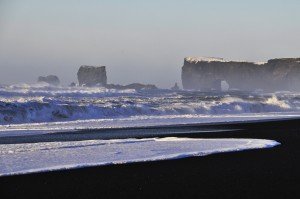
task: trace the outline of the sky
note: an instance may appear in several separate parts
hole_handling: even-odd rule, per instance
[[[271,58],[292,57],[300,57],[300,0],[160,0],[42,0],[0,0],[0,84],[27,83],[35,83],[38,76],[53,74],[58,76],[65,85],[78,80],[76,74],[80,65],[103,65],[107,66],[108,83],[126,84],[135,82],[155,84],[160,87],[165,88],[173,86],[175,82],[181,83],[181,69],[185,56],[203,56],[222,57],[228,59],[254,61],[265,61]]]

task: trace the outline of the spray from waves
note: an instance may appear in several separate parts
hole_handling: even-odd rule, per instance
[[[300,94],[292,93],[286,93],[262,94],[238,92],[232,93],[206,93],[193,91],[178,91],[178,92],[163,90],[159,90],[150,92],[130,90],[111,90],[103,88],[53,87],[38,85],[16,85],[12,86],[4,86],[0,87],[0,124],[30,123],[41,122],[71,121],[78,120],[91,119],[126,118],[134,116],[168,116],[192,114],[213,115],[255,113],[282,112],[298,111],[300,105]]]
[[[85,97],[102,97],[115,96],[127,94],[127,95],[134,94],[136,91],[133,89],[120,90],[112,89],[108,89],[101,87],[59,87],[51,86],[45,83],[31,84],[33,85],[25,84],[20,84],[5,86],[0,86],[0,96],[7,97],[25,97],[23,98],[32,97],[41,97],[39,96],[48,97],[61,97],[59,96],[76,98]]]

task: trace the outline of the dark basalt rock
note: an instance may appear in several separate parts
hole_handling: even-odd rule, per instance
[[[76,85],[77,84],[73,82],[68,86],[71,87],[75,87]]]
[[[109,89],[117,89],[122,90],[127,89],[144,90],[150,90],[157,89],[157,87],[155,85],[149,84],[131,83],[133,84],[125,85],[107,84],[105,87]]]
[[[179,90],[180,89],[177,83],[175,83],[175,85],[170,89],[173,90]]]
[[[88,66],[84,65],[80,67],[78,73],[77,72],[78,81],[80,86],[106,86],[107,83],[106,68],[105,66]]]
[[[50,75],[45,77],[42,76],[38,77],[38,82],[45,82],[49,84],[54,86],[58,86],[60,83],[60,81],[58,77],[54,75]]]
[[[238,61],[228,61],[218,58],[195,58],[189,57],[184,59],[184,64],[182,68],[182,83],[184,89],[210,90],[216,88],[216,83],[217,81],[219,86],[220,80],[226,81],[230,87],[230,88],[235,89],[252,91],[257,89],[261,89],[265,91],[276,91],[281,90],[300,91],[300,58],[294,58],[272,59],[265,63],[258,63]]]

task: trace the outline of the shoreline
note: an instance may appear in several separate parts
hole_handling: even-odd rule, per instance
[[[219,138],[241,138],[274,139],[282,144],[274,148],[216,154],[206,156],[172,160],[114,165],[58,171],[12,176],[0,177],[1,194],[9,198],[30,197],[40,195],[46,198],[56,198],[60,197],[71,198],[111,198],[115,197],[138,198],[170,197],[175,198],[182,198],[186,197],[193,198],[268,198],[272,197],[287,198],[296,198],[300,196],[300,145],[299,119],[290,120],[272,121],[248,124],[232,124],[225,127],[229,128],[238,127],[240,131],[232,131],[212,133],[190,133],[177,134],[176,137]]]
[[[293,127],[288,129],[290,132],[294,132],[298,130],[297,124],[300,124],[300,120],[300,117],[290,118],[273,119],[239,122],[235,122],[207,124],[194,124],[172,125],[141,127],[114,128],[98,129],[91,129],[63,132],[59,132],[35,135],[11,136],[0,137],[0,144],[34,143],[39,142],[73,141],[89,140],[96,139],[115,139],[138,138],[151,138],[156,137],[160,138],[173,136],[174,137],[210,138],[256,138],[277,140],[276,139],[282,135],[278,133],[286,130],[289,126]],[[252,133],[255,130],[256,134]],[[256,133],[260,132],[260,134]]]

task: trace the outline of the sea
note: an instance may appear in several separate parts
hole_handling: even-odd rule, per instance
[[[261,91],[247,92],[237,91],[219,92],[213,91],[209,92],[205,92],[190,90],[170,90],[166,89],[148,90],[122,90],[108,89],[100,87],[53,87],[46,84],[19,84],[15,85],[0,85],[0,131],[16,128],[21,128],[33,129],[37,128],[62,130],[65,129],[71,130],[81,128],[109,128],[139,126],[144,126],[174,124],[203,123],[254,120],[271,118],[294,117],[300,115],[300,93],[282,91],[271,93],[265,93]]]
[[[267,93],[260,90],[249,92],[234,90],[223,92],[214,91],[206,92],[191,90],[173,90],[167,89],[145,90],[122,90],[108,89],[101,87],[66,87],[62,86],[56,87],[45,84],[16,84],[14,85],[0,85],[0,140],[8,137],[15,141],[24,136],[40,136],[64,132],[64,136],[82,130],[113,129],[122,129],[130,127],[143,127],[144,131],[134,132],[142,135],[147,131],[147,127],[156,127],[169,125],[173,126],[185,124],[213,124],[217,123],[253,121],[271,119],[291,118],[300,116],[300,93],[285,91]],[[152,161],[209,155],[215,153],[274,147],[281,144],[274,140],[248,139],[221,139],[179,138],[171,133],[169,138],[150,138],[104,139],[88,139],[72,141],[65,141],[37,142],[33,141],[21,143],[0,144],[0,176],[42,172],[102,165]]]

